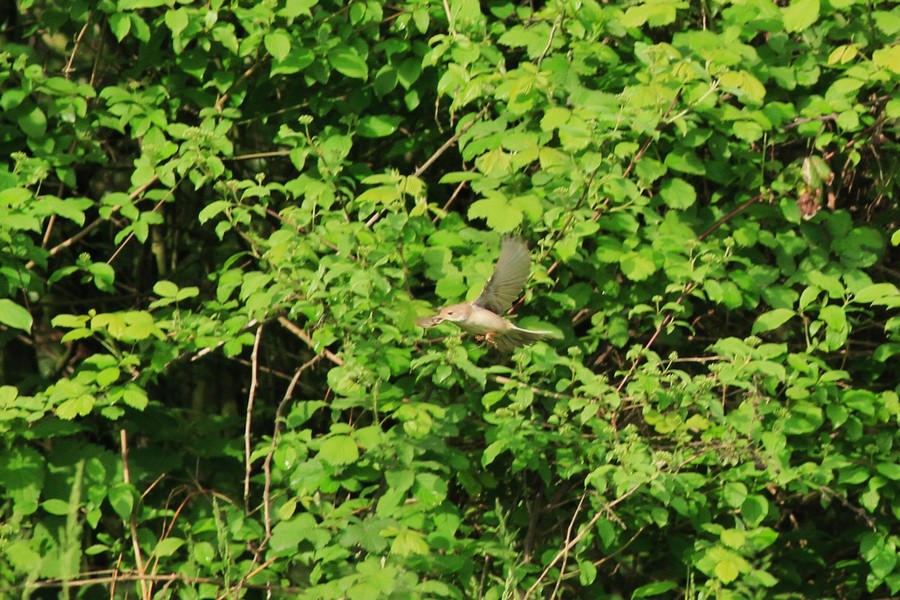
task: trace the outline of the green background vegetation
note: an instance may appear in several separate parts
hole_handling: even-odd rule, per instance
[[[0,54],[0,596],[186,598],[869,598],[900,593],[898,421],[898,101],[900,13],[888,0],[706,1],[399,2],[84,0],[6,2]],[[506,232],[527,240],[535,261],[517,323],[556,330],[561,338],[502,356],[447,326],[424,333],[413,321],[435,306],[474,297],[485,283]]]

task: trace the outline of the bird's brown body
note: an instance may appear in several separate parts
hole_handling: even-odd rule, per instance
[[[474,302],[457,304],[445,307],[436,315],[419,319],[417,323],[423,327],[430,327],[445,321],[453,322],[463,330],[481,337],[498,347],[501,351],[510,352],[519,346],[527,345],[553,335],[550,331],[529,330],[516,326],[499,315],[508,309],[524,288],[530,269],[530,255],[524,242],[515,238],[504,238],[501,248],[501,253],[493,274],[480,295]]]

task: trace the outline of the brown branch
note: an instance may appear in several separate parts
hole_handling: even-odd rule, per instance
[[[73,245],[85,237],[92,231],[107,221],[108,219],[100,217],[89,224],[76,234],[52,248],[48,253],[48,257],[52,257],[61,251]],[[149,181],[130,194],[129,198],[133,200],[142,194],[154,183],[159,179],[154,175]],[[36,266],[35,260],[32,260],[27,263],[25,268],[29,270]],[[121,209],[121,206],[117,205],[113,207],[112,212],[116,212]]]
[[[567,528],[566,537],[566,546],[571,542],[576,520],[579,513],[587,496],[587,492],[583,492],[581,496]],[[558,578],[550,598],[552,599],[556,597],[564,577],[565,569],[568,558],[568,550],[563,557]]]
[[[135,236],[133,228],[132,230],[115,251],[111,257],[106,262],[106,264],[110,264],[114,261],[124,248]],[[151,212],[157,212],[159,209],[173,193],[174,189],[173,187],[164,195],[151,210]]]
[[[553,24],[550,31],[547,42],[536,62],[536,66],[539,68],[544,59],[551,48],[554,37],[560,26],[563,16],[560,14],[556,19]]]
[[[450,197],[441,208],[442,212],[447,212],[461,192],[466,186],[468,182],[460,182],[456,187]],[[432,220],[432,223],[436,225],[440,218],[440,215],[436,215]]]
[[[621,496],[607,503],[597,511],[587,524],[583,526],[577,535],[567,541],[563,548],[558,552],[533,584],[529,588],[523,596],[523,600],[527,600],[535,591],[554,566],[564,558],[577,543],[583,539],[601,517],[614,506],[620,503],[632,495],[640,488],[642,484],[636,484]]]
[[[285,328],[299,338],[316,352],[316,345],[308,334],[285,317],[278,317],[278,322]],[[343,365],[345,361],[326,348],[321,350],[321,354],[331,362],[339,366]]]
[[[63,70],[66,80],[70,79],[70,74],[75,71],[72,66],[79,49],[82,40],[91,23],[93,16],[93,12],[91,12],[85,22],[75,39],[75,42],[71,53],[66,65]]]
[[[283,397],[276,410],[272,437],[269,450],[266,455],[263,466],[264,479],[263,506],[265,536],[254,552],[253,564],[257,563],[271,538],[272,534],[271,505],[271,467],[280,434],[283,428],[282,413],[293,396],[293,392],[303,373],[322,359],[323,354],[319,354],[305,363],[296,371],[287,388]],[[243,576],[240,583],[236,586],[237,590],[245,586],[247,581],[260,571],[271,563],[275,559],[271,559],[256,566]]]
[[[476,114],[474,118],[451,137],[426,160],[421,166],[416,169],[412,175],[414,177],[419,177],[444,153],[458,141],[460,137],[466,133],[474,124],[481,120],[493,104],[488,103]],[[366,228],[371,228],[385,213],[387,209],[382,209],[370,217],[365,224]]]
[[[244,442],[245,450],[245,467],[244,490],[243,494],[245,511],[249,512],[250,492],[250,481],[252,473],[252,462],[251,458],[252,450],[251,436],[252,416],[256,393],[258,386],[258,358],[259,348],[264,327],[264,323],[257,328],[251,354],[251,381],[248,396],[245,420]]]
[[[136,522],[132,511],[128,521],[131,539],[135,555],[135,563],[139,574],[143,600],[150,600],[152,593],[152,587],[144,577],[146,574],[145,564],[143,559],[139,542]],[[120,431],[120,451],[123,469],[123,481],[127,484],[131,485],[130,476],[130,472],[128,462],[128,447],[126,430],[123,427]]]

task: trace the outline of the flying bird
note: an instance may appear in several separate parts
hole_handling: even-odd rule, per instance
[[[522,292],[529,274],[531,258],[527,245],[520,239],[506,236],[502,241],[500,255],[492,275],[481,294],[472,302],[456,304],[443,308],[435,315],[418,319],[415,323],[425,328],[431,327],[446,321],[452,322],[466,332],[475,334],[504,352],[511,352],[517,347],[527,345],[556,334],[550,331],[530,330],[519,327],[499,315],[509,309],[514,301]]]

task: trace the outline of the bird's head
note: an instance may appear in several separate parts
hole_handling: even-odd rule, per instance
[[[472,311],[472,305],[465,303],[444,307],[436,317],[439,321],[465,322],[470,318]]]

